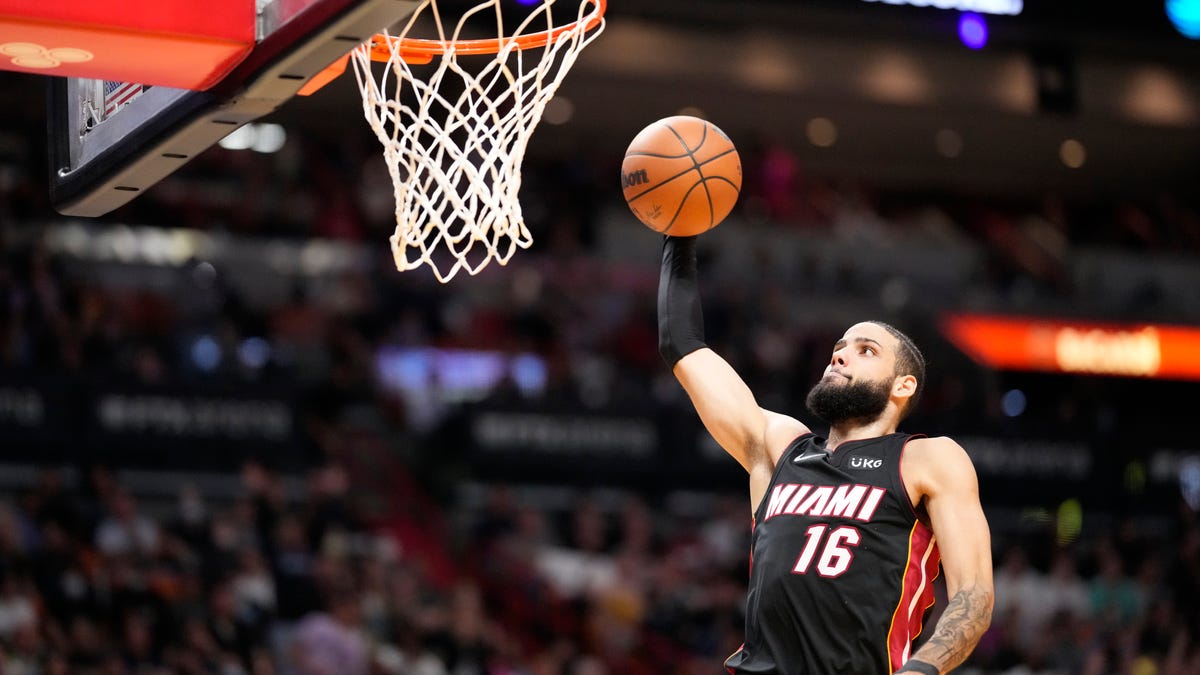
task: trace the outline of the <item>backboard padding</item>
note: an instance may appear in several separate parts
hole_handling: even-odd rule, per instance
[[[90,86],[88,80],[49,80],[51,200],[57,211],[69,216],[100,216],[126,203],[237,128],[279,108],[313,76],[383,28],[409,15],[420,3],[416,0],[321,0],[263,37],[252,53],[220,83],[203,93],[155,86],[86,133],[80,133],[80,87]]]

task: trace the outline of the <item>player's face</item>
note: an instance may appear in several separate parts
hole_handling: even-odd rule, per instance
[[[861,323],[852,327],[835,344],[831,359],[822,378],[810,391],[806,401],[809,410],[830,425],[853,420],[868,423],[878,419],[887,407],[895,377],[895,357],[897,342],[885,329],[873,323]]]
[[[821,382],[843,382],[847,383],[865,380],[877,380],[894,377],[896,355],[899,345],[897,340],[882,327],[874,323],[864,322],[852,326],[834,345],[830,361],[826,368]]]

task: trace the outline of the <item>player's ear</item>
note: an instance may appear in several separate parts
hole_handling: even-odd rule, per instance
[[[918,382],[916,377],[912,375],[905,375],[894,378],[891,394],[894,397],[907,399],[914,395],[916,391]]]

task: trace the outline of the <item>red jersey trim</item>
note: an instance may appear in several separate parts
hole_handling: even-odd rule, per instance
[[[901,591],[888,631],[887,648],[891,673],[909,659],[912,641],[921,633],[924,613],[934,602],[933,582],[938,573],[940,557],[932,530],[917,520],[910,533],[907,561],[901,583]]]

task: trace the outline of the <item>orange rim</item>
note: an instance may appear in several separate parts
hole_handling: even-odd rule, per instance
[[[454,40],[443,41],[430,39],[399,38],[376,34],[371,41],[371,60],[387,62],[393,57],[390,42],[398,43],[401,57],[408,63],[418,64],[431,62],[434,57],[444,54],[451,44],[457,53],[474,55],[499,53],[509,42],[515,42],[518,49],[528,49],[542,47],[558,39],[564,34],[576,29],[579,24],[583,22],[585,32],[594,29],[601,21],[606,10],[607,0],[585,0],[593,4],[593,10],[586,16],[576,21],[549,30],[513,37],[502,37],[490,39]]]

